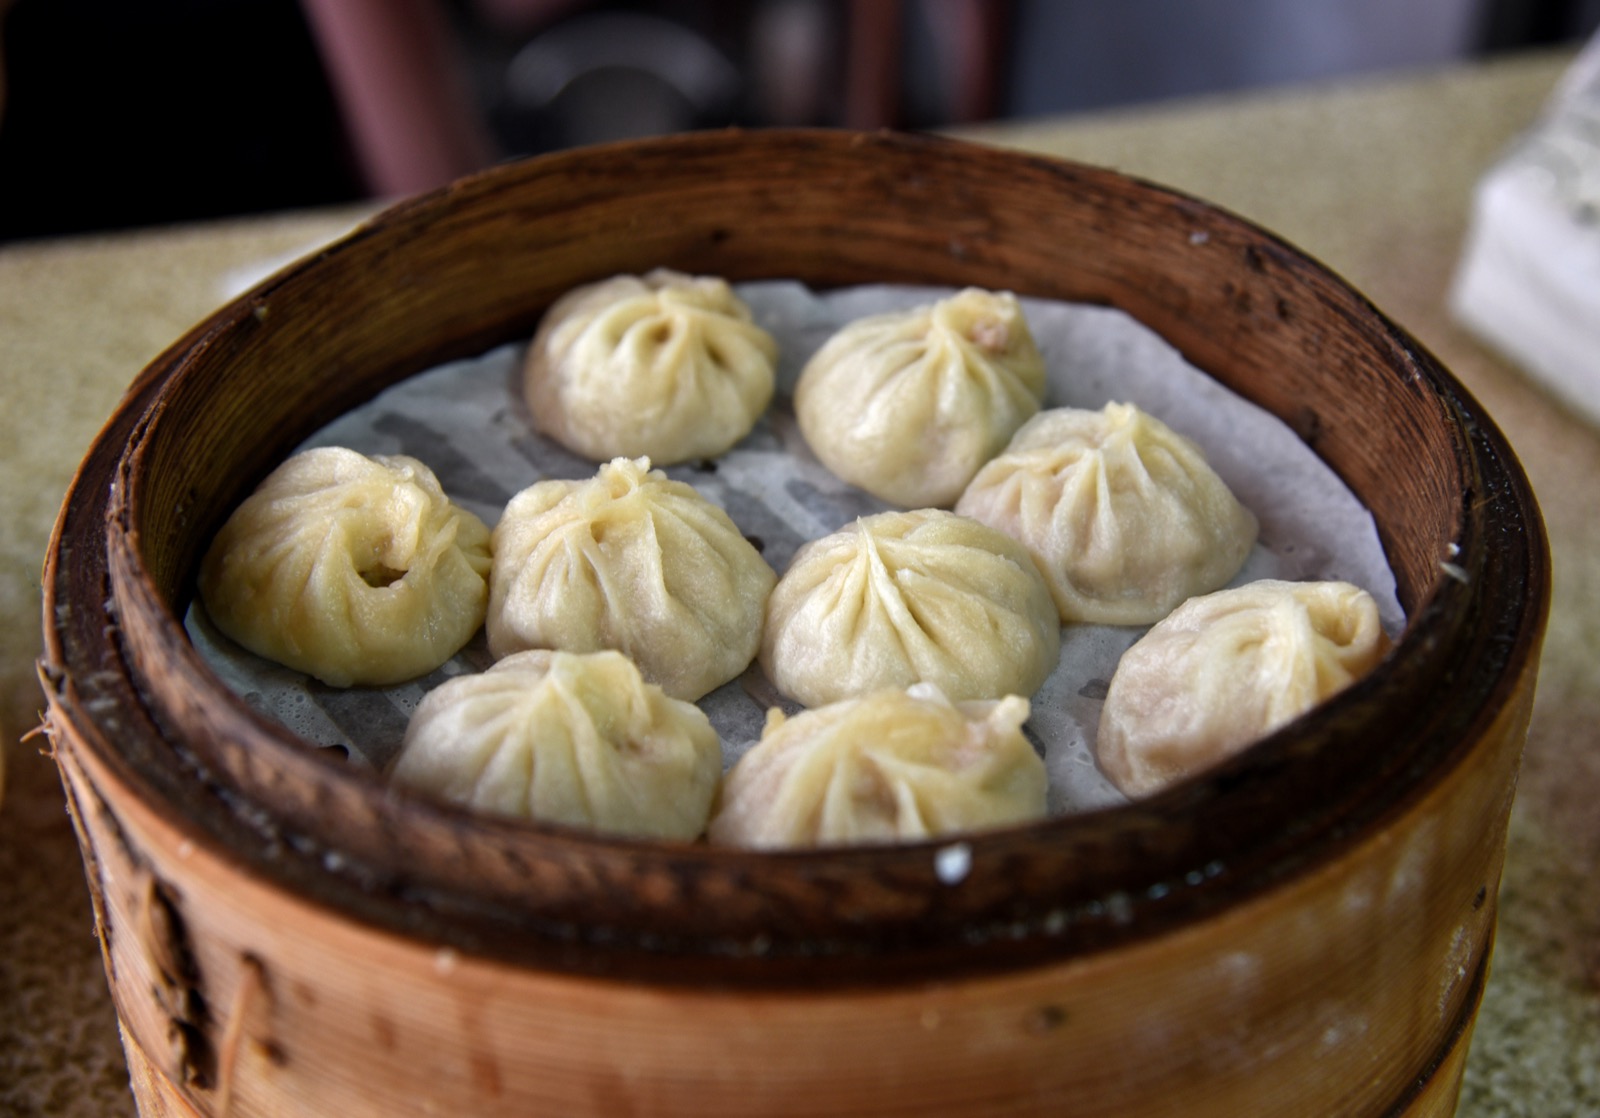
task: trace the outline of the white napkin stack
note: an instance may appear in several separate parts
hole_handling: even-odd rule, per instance
[[[1451,296],[1451,310],[1462,324],[1515,362],[1590,421],[1600,423],[1600,39],[1598,35],[1579,56],[1552,96],[1539,123],[1479,182],[1471,221]]]

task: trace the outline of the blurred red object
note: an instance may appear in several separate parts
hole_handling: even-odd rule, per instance
[[[431,189],[493,162],[499,156],[482,105],[475,104],[462,45],[439,0],[302,0],[368,190],[385,197]],[[837,116],[793,120],[794,111],[817,112],[817,90],[830,53],[794,34],[797,24],[768,20],[789,27],[789,41],[767,43],[746,81],[790,83],[792,90],[763,90],[763,103],[781,118],[744,123],[838,124],[861,129],[903,126],[906,122],[904,55],[912,7],[931,41],[944,106],[941,124],[985,120],[997,114],[1012,4],[999,0],[847,0],[842,24],[830,33],[844,61]],[[593,5],[589,0],[470,0],[470,17],[501,35],[530,37]],[[831,22],[823,9],[805,24],[827,29]]]
[[[350,138],[369,190],[379,196],[405,195],[433,188],[494,162],[496,150],[472,97],[454,34],[435,0],[301,0],[345,119]]]

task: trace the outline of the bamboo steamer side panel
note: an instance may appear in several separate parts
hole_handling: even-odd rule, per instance
[[[1230,1118],[1243,1114],[1415,1118],[1450,1115],[1490,948],[1507,813],[1533,688],[1525,678],[1472,757],[1416,805],[1337,860],[1211,920],[1112,952],[997,976],[869,989],[757,992],[612,982],[515,968],[362,926],[250,875],[129,794],[60,719],[50,724],[81,832],[95,853],[91,871],[114,994],[146,1116],[518,1114],[791,1115],[933,1112]]]
[[[122,1039],[129,1066],[130,1084],[141,1118],[209,1118],[206,1114],[192,1106],[185,1097],[159,1069],[133,1038],[124,1032]]]

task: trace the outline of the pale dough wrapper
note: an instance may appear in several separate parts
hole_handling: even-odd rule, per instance
[[[429,467],[407,456],[366,456],[348,449],[330,447],[303,451],[284,462],[235,510],[212,543],[201,565],[198,589],[207,612],[220,631],[254,653],[309,674],[332,686],[394,684],[434,670],[458,651],[482,625],[488,594],[489,530],[477,517],[450,502]]]
[[[657,269],[642,277],[621,276],[570,291],[548,310],[529,349],[524,376],[525,395],[536,427],[571,450],[595,460],[645,456],[662,465],[720,455],[746,435],[766,409],[774,392],[776,342],[752,321],[750,311],[724,280]]]
[[[884,500],[909,508],[952,505],[983,463],[1003,449],[1017,427],[1038,411],[1046,389],[1045,366],[1016,297],[969,288],[930,306],[860,319],[839,330],[806,364],[792,398],[800,429],[814,453],[838,477]]]
[[[675,698],[693,701],[741,673],[754,658],[760,642],[763,613],[777,575],[724,512],[689,486],[650,469],[649,460],[616,459],[585,480],[547,480],[535,484],[512,498],[492,536],[493,565],[487,623],[488,649],[497,658],[532,647],[580,652],[617,649],[635,660],[644,676]]]
[[[954,700],[995,699],[1008,694],[1031,696],[1053,670],[1060,652],[1060,626],[1045,583],[1021,546],[993,529],[944,510],[924,510],[875,514],[799,549],[769,600],[759,663],[780,693],[811,707],[886,688],[931,682]]]
[[[1130,797],[1146,796],[1223,760],[1311,709],[1373,668],[1389,648],[1374,599],[1363,589],[1338,581],[1302,583],[1264,580],[1190,600],[1153,628],[1123,655],[1110,684],[1099,724],[1097,750],[1101,770]]]
[[[692,841],[704,830],[722,770],[720,741],[706,716],[693,704],[675,700],[645,681],[627,657],[615,652],[583,654],[536,650],[512,655],[480,674],[456,677],[428,693],[413,714],[392,773],[393,781],[483,812],[587,828],[616,835]]]
[[[1046,815],[1046,767],[1020,730],[1029,713],[1029,701],[1013,694],[997,701],[953,703],[931,685],[916,685],[908,690],[887,690],[800,713],[791,718],[771,709],[762,738],[728,772],[707,834],[712,843],[757,848],[805,847],[832,844],[910,841],[1038,820]]]
[[[1259,523],[1209,466],[1198,446],[1131,404],[1109,403],[1101,411],[1061,408],[1040,413],[1019,429],[1004,452],[979,470],[955,508],[1023,543],[1044,574],[1063,622],[1139,626],[1157,621],[1185,599],[1223,587],[1242,567],[1256,541]]]

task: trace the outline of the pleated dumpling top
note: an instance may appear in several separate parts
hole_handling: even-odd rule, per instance
[[[648,457],[662,465],[720,455],[747,434],[766,409],[774,393],[776,344],[724,280],[657,269],[643,276],[621,276],[572,290],[549,308],[530,347],[524,370],[524,392],[536,427],[575,452],[600,462],[620,457]]]
[[[703,831],[721,775],[721,744],[707,717],[693,704],[675,700],[645,681],[630,660],[615,651],[583,654],[533,650],[506,657],[484,673],[457,677],[428,693],[413,714],[391,777],[400,785],[433,793],[474,810],[631,836],[692,840]]]
[[[1045,367],[1018,300],[1009,293],[967,289],[931,305],[859,319],[836,332],[806,364],[793,395],[799,428],[815,454],[834,474],[884,500],[907,508],[947,507],[954,503],[977,470],[1004,447],[1019,426],[1039,410],[1046,388]]]
[[[1047,579],[1063,621],[1142,626],[1159,620],[1187,598],[1223,587],[1241,568],[1257,539],[1258,521],[1234,496],[1194,443],[1133,405],[1110,403],[1099,411],[1063,408],[1042,412],[1022,427],[1002,454],[981,469],[956,505],[956,511],[1002,531],[1026,547]]]
[[[994,701],[953,703],[932,685],[920,684],[904,690],[885,690],[786,717],[774,708],[761,738],[729,771],[708,834],[712,843],[767,848],[918,840],[1040,819],[1046,814],[1046,767],[1020,729],[1029,714],[1029,701],[1014,695]]]
[[[489,530],[476,516],[452,503],[427,465],[401,455],[368,457],[350,449],[330,447],[304,451],[283,462],[233,513],[211,544],[200,568],[199,589],[206,611],[220,630],[251,651],[336,686],[394,684],[433,670],[459,650],[482,624],[488,595]]]
[[[1191,599],[1150,630],[1123,655],[1111,680],[1098,729],[1097,750],[1100,766],[1118,787],[1131,796],[1145,796],[1217,763],[1311,709],[1372,669],[1391,645],[1381,626],[1376,602],[1368,592],[1348,583],[1263,580]]]
[[[580,652],[616,649],[633,659],[645,677],[674,697],[692,701],[740,674],[756,656],[767,598],[776,580],[775,573],[726,513],[687,484],[671,480],[644,460],[617,459],[586,480],[542,480],[513,497],[495,530],[487,633],[490,652],[498,658],[531,647]]]
[[[997,699],[1008,694],[1031,696],[1054,668],[1060,652],[1060,625],[1044,581],[1021,545],[975,521],[940,509],[872,515],[801,548],[770,597],[760,658],[762,668],[781,693],[810,707],[886,688],[931,682],[954,700]]]

